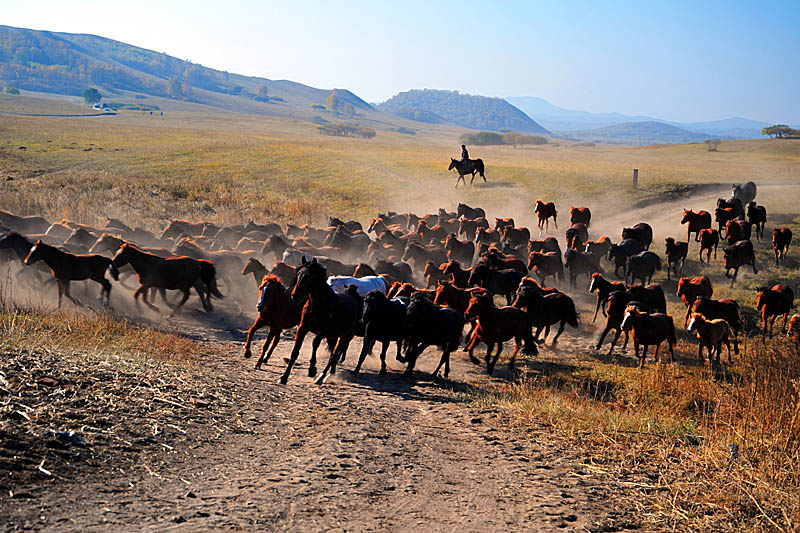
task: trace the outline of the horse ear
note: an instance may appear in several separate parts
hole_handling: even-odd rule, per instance
[[[305,255],[302,255],[301,258],[301,265],[306,265],[307,263]]]
[[[317,258],[315,257],[313,257],[311,263],[313,265],[319,264],[318,263]]]

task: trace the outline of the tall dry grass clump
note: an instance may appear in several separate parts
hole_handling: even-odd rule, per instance
[[[593,460],[588,469],[645,496],[633,502],[650,525],[685,530],[765,530],[795,531],[800,524],[800,352],[784,338],[747,344],[732,365],[713,368],[683,357],[683,364],[653,364],[641,371],[630,360],[600,361],[586,357],[574,366],[553,361],[532,363],[532,369],[515,384],[494,384],[490,390],[478,390],[472,400],[505,408],[511,421],[522,429],[543,426],[560,438],[591,449]],[[694,347],[681,342],[682,352],[695,354]]]

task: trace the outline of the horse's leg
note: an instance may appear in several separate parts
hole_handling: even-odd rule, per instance
[[[177,314],[188,299],[190,295],[189,288],[183,291],[183,296],[172,310],[168,316],[171,317],[175,316]]]
[[[62,297],[64,289],[63,288],[61,280],[57,280],[58,301],[58,308],[61,308],[62,302]]]
[[[470,329],[465,338],[466,340],[464,344],[464,350],[468,350],[468,348],[470,345],[473,338],[477,323],[476,321],[472,321],[471,323],[470,321],[471,326]]]
[[[312,341],[312,350],[311,357],[309,365],[308,373],[308,377],[315,377],[317,373],[317,369],[316,365],[317,359],[317,353],[320,343],[325,339],[324,335],[321,333],[316,335]],[[329,349],[331,352],[333,348],[329,341]]]
[[[381,364],[380,375],[384,375],[387,373],[386,358],[386,354],[390,345],[391,345],[391,341],[382,342],[382,348],[381,352],[380,357]],[[399,343],[398,348],[399,350]]]
[[[615,346],[622,332],[621,330],[617,329],[616,328],[614,337],[612,340],[608,354],[609,356],[612,355]],[[626,336],[625,343],[627,343],[627,333]]]
[[[294,344],[286,369],[279,380],[279,384],[287,384],[289,376],[298,356],[305,337],[310,330],[302,324],[298,327]]]
[[[263,344],[259,358],[254,365],[254,369],[261,369],[262,363],[269,359],[269,355],[264,356],[271,342],[273,349],[276,344],[279,337],[278,330],[273,329],[275,328],[270,328],[268,335]],[[270,352],[271,355],[271,349]]]
[[[213,311],[213,307],[211,303],[210,293],[204,289],[202,282],[198,279],[193,285],[201,301],[201,303],[205,311],[209,312]],[[190,289],[187,289],[186,294],[188,295]]]
[[[559,337],[563,332],[565,328],[566,323],[566,319],[562,319],[557,333],[554,338],[551,345],[555,345],[558,340]]]
[[[70,280],[66,280],[62,283],[64,283],[64,294],[74,303],[79,306],[83,307],[83,304],[75,298],[71,296],[70,291]]]
[[[360,371],[362,365],[367,355],[372,349],[375,343],[375,340],[365,337],[362,344],[362,348],[357,364],[353,370],[352,369],[352,374],[357,375]],[[385,357],[385,354],[387,343],[383,343],[382,353],[381,358]]]
[[[640,363],[639,366],[640,368],[644,368],[644,352],[643,352],[640,357],[639,349],[639,345],[634,338],[634,347],[635,357],[639,359]]]
[[[255,332],[260,329],[265,325],[265,321],[263,319],[261,314],[259,314],[256,320],[250,328],[249,328],[245,346],[244,358],[251,358],[251,343]],[[262,351],[262,357],[263,355],[263,349]]]
[[[608,332],[612,329],[610,326],[606,326],[598,339],[595,350],[599,350]],[[612,344],[612,350],[613,348],[613,342]],[[618,338],[619,334],[617,334]]]
[[[105,297],[105,305],[108,306],[110,305],[110,299],[111,283],[103,277],[97,278],[92,278],[93,280],[98,282],[101,286],[101,290],[100,297],[102,302],[104,295]]]
[[[408,355],[406,357],[407,363],[407,367],[403,374],[404,377],[412,377],[414,367],[419,356],[424,350],[426,346],[422,344],[415,348],[412,346],[409,351]]]
[[[656,344],[654,350],[654,361],[659,362],[658,355],[659,350],[660,346],[660,342]]]
[[[598,290],[597,297],[596,308],[592,322],[594,323],[597,317],[598,311],[600,310],[601,306],[601,296],[599,291]]]

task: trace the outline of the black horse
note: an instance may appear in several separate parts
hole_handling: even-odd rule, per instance
[[[408,302],[404,299],[388,299],[384,293],[379,290],[373,290],[368,293],[364,299],[362,322],[364,326],[364,339],[359,360],[353,371],[354,375],[359,373],[367,354],[371,351],[377,341],[382,342],[380,375],[384,375],[387,371],[386,362],[386,355],[388,348],[392,341],[397,341],[397,358],[401,359],[401,343],[403,339],[404,327]]]
[[[295,303],[305,302],[302,311],[300,323],[297,330],[294,346],[287,366],[279,382],[286,385],[292,368],[296,361],[307,333],[312,332],[317,333],[316,344],[323,338],[327,340],[328,346],[331,351],[329,361],[323,372],[316,380],[316,384],[322,384],[330,373],[334,373],[336,365],[343,358],[352,339],[356,335],[361,314],[358,302],[349,294],[336,294],[326,281],[327,273],[324,267],[315,258],[309,262],[303,258],[297,270],[296,279],[291,295]],[[309,376],[313,376],[316,372],[314,368],[309,367]]]
[[[452,308],[439,306],[430,302],[421,295],[414,295],[407,309],[404,328],[405,332],[404,344],[405,348],[405,355],[404,360],[408,364],[403,376],[412,377],[414,367],[419,356],[428,346],[439,346],[442,350],[441,360],[433,373],[434,377],[444,365],[444,379],[449,377],[449,365],[450,353],[458,349],[465,320],[462,314]]]
[[[480,175],[486,183],[484,163],[481,159],[472,159],[466,164],[458,160],[451,158],[451,162],[447,170],[455,170],[458,175],[458,178],[456,184],[456,189],[460,181],[466,186],[466,184],[464,176],[470,174],[472,177],[470,183],[472,186],[476,173]]]
[[[473,268],[468,281],[468,285],[483,287],[493,295],[500,295],[505,296],[508,305],[512,304],[517,287],[524,276],[525,275],[514,269],[495,270],[484,264],[478,264]]]

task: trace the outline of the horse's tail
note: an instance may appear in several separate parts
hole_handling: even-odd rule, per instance
[[[484,173],[485,169],[483,161],[479,157],[479,159],[474,160],[474,165],[476,169],[479,173],[481,177],[485,179],[485,177]]]
[[[197,261],[200,265],[201,271],[201,279],[207,290],[210,295],[218,299],[224,298],[224,295],[218,290],[216,279],[216,269],[213,262],[201,259]]]
[[[564,319],[566,320],[568,324],[574,328],[579,328],[579,319],[574,302],[571,298],[568,298],[567,303],[567,315]]]
[[[108,266],[107,268],[109,269],[113,279],[117,281],[119,280],[119,271],[117,267],[116,267],[111,259],[108,259]]]

